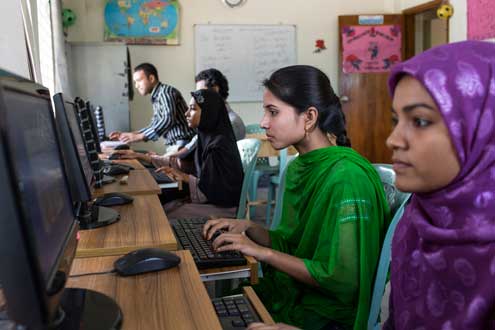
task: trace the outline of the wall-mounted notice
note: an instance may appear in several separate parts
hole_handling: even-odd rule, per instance
[[[467,0],[468,21],[468,39],[482,40],[491,38],[495,38],[495,22],[494,18],[492,14],[489,13],[495,13],[495,1],[491,0]]]
[[[230,90],[229,102],[238,102],[261,101],[263,89],[261,85],[263,80],[269,77],[272,72],[282,67],[296,64],[296,27],[292,25],[222,25],[206,24],[204,25],[195,25],[195,67],[196,73],[209,68],[217,68],[228,78]]]

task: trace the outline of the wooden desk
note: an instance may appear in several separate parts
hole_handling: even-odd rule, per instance
[[[246,134],[246,138],[253,138],[257,139],[261,141],[261,144],[260,149],[257,156],[258,158],[267,157],[278,157],[279,153],[279,151],[273,148],[268,140],[266,135],[263,133],[255,133],[251,134]],[[297,150],[292,146],[290,146],[288,150],[288,155],[293,155],[297,154]]]
[[[140,329],[147,330],[156,330],[222,329],[213,306],[204,286],[200,280],[199,274],[189,251],[178,251],[174,252],[181,257],[181,262],[178,267],[158,272],[128,277],[119,277],[113,274],[87,276],[69,279],[68,286],[90,289],[101,292],[114,299],[119,305],[123,313],[123,329],[136,330]],[[71,274],[75,274],[104,271],[113,269],[113,263],[117,258],[116,256],[106,257],[75,259],[72,266]]]
[[[202,281],[212,281],[228,279],[241,278],[249,278],[251,285],[257,284],[259,279],[258,276],[258,263],[256,259],[250,256],[246,256],[247,264],[242,266],[221,267],[217,268],[205,269],[199,270],[201,277]]]
[[[95,229],[80,231],[80,238],[76,253],[76,257],[89,257],[115,255],[121,255],[140,248],[153,247],[162,248],[168,250],[177,250],[177,242],[170,225],[157,196],[155,195],[145,195],[141,196],[134,196],[133,203],[125,205],[112,207],[120,213],[120,221],[111,225]]]
[[[107,193],[113,192],[117,192],[126,193],[132,195],[155,194],[160,194],[161,190],[157,183],[151,175],[147,170],[134,170],[129,172],[128,177],[128,184],[120,184],[119,179],[123,176],[116,176],[117,181],[110,184],[103,185],[101,188],[94,189],[93,197],[98,197],[102,196]]]
[[[244,294],[245,294],[262,320],[262,321],[268,325],[271,325],[276,324],[275,323],[271,316],[261,301],[256,294],[252,287],[243,287]]]

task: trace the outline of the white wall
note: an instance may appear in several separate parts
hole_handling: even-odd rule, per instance
[[[232,9],[227,7],[219,0],[181,0],[180,46],[130,46],[132,65],[136,65],[142,62],[151,62],[157,66],[161,80],[176,87],[186,96],[194,87],[194,64],[193,25],[202,23],[261,24],[295,24],[297,28],[297,53],[298,63],[313,65],[323,70],[330,78],[333,85],[337,88],[338,28],[338,15],[359,14],[392,13],[395,9],[393,0],[341,0],[337,1],[321,0],[248,0],[242,7]],[[103,18],[104,0],[63,0],[64,7],[70,8],[76,12],[77,18],[75,25],[69,28],[69,41],[103,42]],[[145,126],[152,113],[149,98],[137,95],[130,105],[132,130]],[[262,112],[261,103],[232,103],[233,109],[238,112],[247,124],[260,122]],[[328,49],[320,53],[313,53],[316,39],[324,39]],[[161,149],[155,145],[156,150]]]
[[[454,7],[454,15],[450,18],[449,25],[449,42],[453,42],[465,40],[467,39],[467,0],[450,0],[450,4]],[[395,11],[400,12],[405,9],[407,9],[428,2],[427,0],[396,0],[396,4]]]
[[[0,5],[0,34],[0,68],[1,68],[29,79],[30,78],[30,74],[28,62],[28,56],[25,44],[24,31],[20,2],[16,0],[1,0]]]

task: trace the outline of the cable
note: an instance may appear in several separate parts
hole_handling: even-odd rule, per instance
[[[79,274],[69,275],[70,278],[77,277],[87,276],[92,275],[102,275],[116,273],[116,270],[114,269],[110,271],[97,272],[87,273],[83,273]]]

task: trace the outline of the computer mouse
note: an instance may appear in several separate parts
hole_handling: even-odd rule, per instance
[[[125,167],[126,166],[121,166],[117,164],[113,164],[109,166],[104,168],[104,174],[106,174],[112,176],[120,175],[129,174],[129,168]]]
[[[130,148],[130,146],[126,144],[121,144],[116,146],[115,145],[114,150],[129,150]]]
[[[101,197],[99,197],[95,200],[94,204],[101,206],[109,206],[122,205],[130,203],[135,199],[133,197],[127,194],[115,192],[111,192],[113,193],[108,193]]]
[[[117,160],[121,158],[121,154],[115,153],[111,153],[108,158],[110,160]]]
[[[117,273],[122,276],[129,276],[171,268],[177,266],[181,261],[180,257],[173,253],[162,249],[154,248],[147,248],[141,249],[129,253],[121,257],[114,262],[114,268]]]

